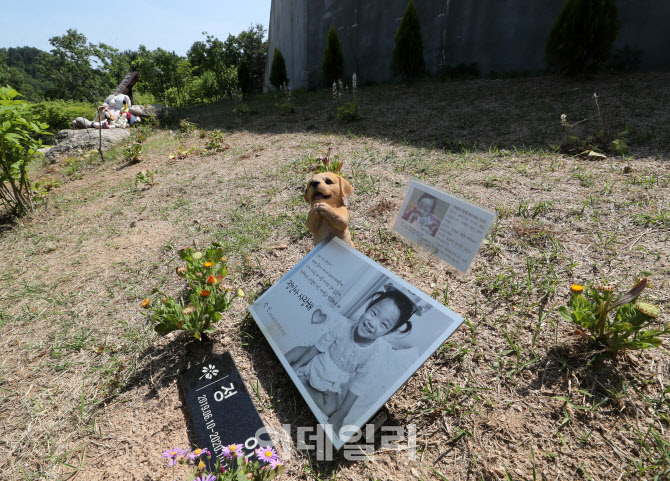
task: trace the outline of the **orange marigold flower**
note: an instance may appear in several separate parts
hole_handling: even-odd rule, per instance
[[[147,298],[143,300],[141,304],[142,308],[148,308],[151,303],[151,302],[150,298]]]
[[[216,279],[213,275],[209,275],[208,280],[207,279],[208,284],[214,284],[216,283]]]
[[[203,297],[208,297],[210,295],[210,291],[205,289],[200,292],[200,295]]]
[[[571,286],[571,292],[574,294],[580,294],[582,293],[584,289],[582,285],[574,284],[572,285]]]
[[[212,267],[213,263],[210,261],[206,262],[205,261],[204,267],[208,269]]]
[[[220,274],[216,276],[216,280],[217,282],[215,283],[220,284],[224,278],[224,276]]]

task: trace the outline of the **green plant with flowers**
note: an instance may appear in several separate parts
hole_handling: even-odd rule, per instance
[[[214,324],[222,319],[222,313],[228,310],[235,299],[244,297],[244,292],[222,282],[228,273],[223,250],[220,244],[215,242],[202,253],[193,242],[195,246],[180,248],[177,255],[187,264],[176,268],[176,274],[188,282],[188,304],[184,305],[183,301],[167,295],[157,288],[152,292],[160,297],[160,301],[147,297],[141,304],[153,325],[156,332],[164,334],[181,329],[192,333],[200,341],[203,334],[214,332]]]
[[[190,471],[187,475],[187,479],[195,481],[269,481],[283,473],[285,469],[273,447],[260,447],[250,455],[245,456],[243,444],[234,444],[223,447],[220,458],[213,462],[211,453],[206,449],[197,449],[192,451],[180,448],[175,448],[163,453],[162,457],[168,459],[168,466],[173,468],[173,476],[176,465],[186,466]]]
[[[344,162],[338,159],[338,154],[331,156],[331,149],[329,148],[327,152],[321,152],[321,155],[316,159],[312,156],[308,156],[305,162],[303,162],[303,166],[310,172],[318,173],[331,172],[342,176],[341,172]]]
[[[357,89],[357,77],[355,72],[352,76],[352,87],[350,93],[349,93],[347,85],[340,80],[332,83],[332,96],[333,100],[337,106],[337,118],[339,121],[350,122],[361,118],[359,110],[359,105]]]
[[[592,287],[574,284],[571,288],[572,293],[568,307],[563,306],[559,308],[559,314],[565,320],[578,325],[587,330],[592,343],[612,353],[616,353],[628,349],[647,349],[661,346],[661,336],[670,333],[670,323],[665,324],[659,319],[660,309],[652,304],[637,300],[649,281],[645,277],[626,293],[618,295],[612,286],[607,285]]]

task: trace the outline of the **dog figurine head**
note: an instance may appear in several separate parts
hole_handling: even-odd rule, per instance
[[[334,207],[344,205],[343,199],[347,197],[353,192],[353,188],[349,182],[341,176],[337,174],[329,172],[325,172],[313,176],[307,184],[304,195],[305,200],[311,205],[320,202],[325,203]]]
[[[353,192],[353,188],[347,180],[335,173],[326,172],[314,175],[306,185],[304,196],[305,200],[312,206],[308,215],[307,226],[314,238],[314,245],[334,236],[339,238],[353,246],[348,228],[349,214],[343,200]]]

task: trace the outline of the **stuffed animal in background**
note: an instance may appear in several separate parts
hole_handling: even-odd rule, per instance
[[[307,227],[313,235],[314,246],[318,245],[321,241],[331,239],[334,235],[354,247],[348,227],[349,219],[349,214],[343,200],[353,192],[353,188],[348,181],[337,174],[329,172],[315,174],[307,184],[305,191],[304,198],[311,206],[307,219]]]
[[[120,112],[123,108],[125,103],[128,108],[131,106],[131,101],[128,95],[119,94],[115,95],[111,94],[113,95],[108,96],[103,105],[105,105],[111,110],[117,110]]]

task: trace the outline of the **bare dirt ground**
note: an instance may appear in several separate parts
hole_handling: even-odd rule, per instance
[[[246,310],[249,300],[278,279],[311,249],[302,192],[309,175],[305,170],[322,151],[337,154],[355,191],[348,202],[354,239],[359,250],[444,303],[468,320],[386,404],[391,424],[417,427],[417,459],[410,460],[406,451],[379,450],[364,462],[348,462],[341,453],[331,462],[317,462],[295,449],[281,451],[289,470],[280,479],[396,480],[415,479],[483,480],[668,479],[670,471],[670,373],[667,348],[627,353],[601,360],[577,330],[559,319],[556,308],[567,303],[570,283],[610,283],[625,289],[647,270],[652,284],[643,297],[661,307],[668,321],[670,218],[670,74],[635,74],[579,82],[553,78],[490,80],[364,87],[358,91],[363,119],[348,124],[336,121],[330,91],[299,92],[294,101],[297,111],[283,116],[270,95],[250,100],[247,113],[234,113],[228,103],[195,109],[187,115],[203,129],[222,128],[228,150],[210,155],[199,134],[157,129],[145,143],[142,163],[126,164],[120,149],[105,156],[107,162],[63,160],[35,172],[36,177],[63,179],[37,212],[2,227],[0,269],[0,479],[174,480],[159,453],[175,446],[194,446],[195,437],[177,380],[181,371],[218,353],[231,351],[266,425],[313,425],[314,419]],[[178,296],[185,286],[174,274],[177,248],[195,241],[200,245],[221,241],[234,269],[230,280],[249,294],[226,314],[206,343],[180,333],[158,337],[141,314],[140,302],[156,286]],[[466,275],[419,253],[390,230],[411,177],[497,212],[498,220]],[[570,134],[586,138],[605,126],[612,137],[629,128],[630,153],[595,161],[552,150],[566,139],[559,117],[564,112],[571,124],[597,115],[592,93],[597,91],[601,116],[570,128]],[[135,184],[137,172],[155,171],[156,185]],[[169,159],[177,148],[199,150],[183,159]]]

